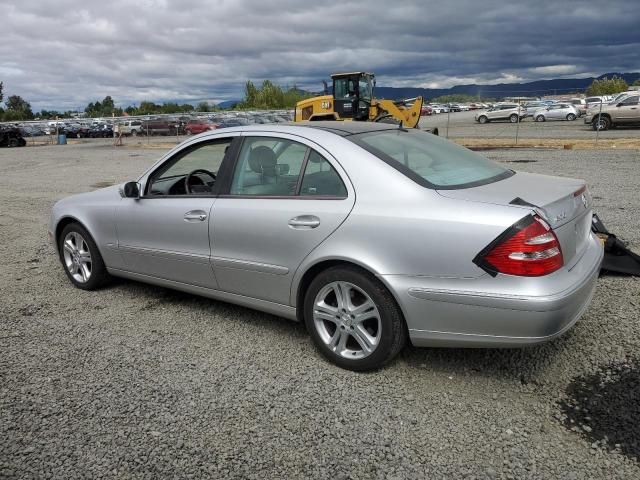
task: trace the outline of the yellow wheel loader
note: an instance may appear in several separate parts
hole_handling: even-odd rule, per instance
[[[325,81],[325,95],[303,100],[297,103],[295,113],[295,121],[346,120],[363,121],[386,122],[397,124],[401,122],[403,127],[410,128],[417,128],[420,118],[423,101],[422,97],[398,101],[373,98],[373,89],[375,85],[375,77],[373,73],[359,72],[332,74],[333,88],[333,95],[328,94],[327,87]]]

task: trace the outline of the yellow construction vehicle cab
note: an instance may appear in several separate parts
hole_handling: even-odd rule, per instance
[[[373,91],[375,84],[375,77],[373,73],[359,72],[332,74],[333,88],[333,95],[328,94],[325,82],[325,95],[302,100],[296,104],[295,121],[342,120],[348,120],[402,123],[404,127],[412,128],[418,126],[423,101],[422,97],[406,100],[396,101],[374,98]]]

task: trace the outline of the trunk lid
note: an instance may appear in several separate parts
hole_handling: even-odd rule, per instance
[[[570,268],[576,263],[587,246],[591,228],[592,209],[592,199],[584,181],[522,172],[516,172],[513,176],[490,184],[464,189],[438,190],[439,194],[445,197],[468,201],[504,205],[508,205],[530,211],[535,210],[551,226],[559,240],[566,266]],[[523,211],[523,216],[527,213]]]

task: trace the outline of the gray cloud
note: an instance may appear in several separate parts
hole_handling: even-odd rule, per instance
[[[333,2],[322,0],[307,2],[288,0],[193,0],[186,2],[156,0],[60,1],[46,5],[34,0],[3,2],[3,26],[0,32],[0,81],[4,81],[6,94],[20,94],[36,108],[77,108],[111,94],[122,107],[142,100],[165,101],[219,100],[240,97],[245,80],[272,79],[281,84],[320,89],[320,80],[337,71],[362,69],[376,72],[379,85],[445,87],[460,83],[484,82],[489,83],[583,76],[611,71],[637,71],[640,64],[640,36],[636,25],[640,14],[639,2],[612,0],[606,3],[582,0],[549,1],[461,0],[441,2],[371,0]]]

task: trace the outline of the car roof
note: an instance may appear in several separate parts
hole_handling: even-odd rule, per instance
[[[289,125],[325,130],[340,136],[347,136],[362,133],[398,129],[399,125],[372,122],[354,121],[310,121],[308,122],[291,122]]]

